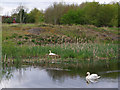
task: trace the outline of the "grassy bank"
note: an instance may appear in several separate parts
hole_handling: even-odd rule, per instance
[[[60,56],[61,56],[61,59],[66,59],[70,58],[79,60],[84,59],[89,59],[87,60],[94,59],[106,59],[117,58],[118,54],[118,45],[112,44],[58,44],[54,45],[38,46],[20,46],[22,47],[18,46],[12,46],[11,48],[11,44],[5,44],[7,45],[3,45],[3,51],[2,55],[3,53],[3,59],[6,54],[7,58],[7,59],[14,58],[14,59],[17,58],[28,59],[28,58],[32,59],[35,58],[40,59],[44,58],[47,59],[50,57],[46,55],[50,54],[49,53],[49,49],[50,50]]]
[[[117,28],[102,27],[96,28],[98,27],[88,25],[86,26],[76,25],[70,26],[64,25],[66,26],[56,25],[41,24],[35,25],[36,24],[16,25],[5,25],[4,23],[3,28],[3,32],[2,37],[3,35],[2,42],[2,56],[4,61],[5,57],[7,59],[11,59],[20,58],[24,59],[29,58],[36,58],[40,59],[45,58],[49,58],[47,55],[49,54],[49,50],[50,50],[60,56],[61,59],[75,59],[79,60],[84,59],[104,59],[117,58],[118,54],[118,39],[117,41],[118,35]]]

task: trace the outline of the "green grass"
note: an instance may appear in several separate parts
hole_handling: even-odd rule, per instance
[[[71,58],[80,60],[81,59],[86,59],[103,58],[117,58],[118,52],[118,46],[113,44],[65,44],[57,45],[59,44],[54,45],[38,46],[33,46],[35,47],[29,46],[20,46],[22,47],[18,46],[10,46],[13,44],[9,44],[7,43],[2,46],[2,53],[3,57],[6,53],[7,57],[12,58],[22,57],[23,58],[33,57],[44,58],[46,54],[49,54],[49,50],[53,51],[52,52],[57,54],[61,56],[62,60],[63,59]]]
[[[32,57],[44,58],[49,52],[50,49],[52,52],[57,54],[61,56],[61,59],[75,59],[79,60],[84,59],[102,59],[113,58],[117,58],[118,54],[118,41],[114,40],[112,42],[111,37],[108,36],[106,37],[102,35],[103,33],[106,35],[111,31],[110,29],[114,29],[115,28],[110,28],[98,27],[87,25],[81,26],[83,25],[75,25],[71,26],[65,25],[59,25],[39,24],[37,25],[33,24],[29,24],[19,25],[21,24],[15,25],[9,25],[3,24],[2,41],[2,55],[4,60],[4,56],[7,55],[7,58],[14,58],[16,61],[16,58],[34,58]],[[35,27],[39,27],[45,29],[45,31],[40,33],[39,35],[30,34],[26,31],[30,29]],[[115,31],[113,30],[112,31],[110,34],[111,36],[115,36],[118,34],[112,33]],[[115,32],[117,31],[116,29]]]

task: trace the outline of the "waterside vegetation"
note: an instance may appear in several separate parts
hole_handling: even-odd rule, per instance
[[[52,60],[50,59],[59,60],[73,60],[71,61],[78,60],[88,60],[95,59],[93,60],[106,59],[117,59],[118,57],[118,46],[119,42],[118,39],[118,35],[117,28],[101,27],[99,27],[99,28],[92,25],[74,25],[70,26],[66,25],[61,25],[41,24],[28,24],[14,25],[3,24],[2,29],[3,27],[2,42],[2,57],[3,61],[7,61],[10,62],[11,60],[14,61],[18,60],[17,61],[21,60],[25,61],[29,61],[29,59],[32,59],[37,61],[42,60]],[[59,58],[53,57],[49,57],[49,50],[50,50],[60,56]],[[68,29],[69,31],[69,32],[67,31]]]

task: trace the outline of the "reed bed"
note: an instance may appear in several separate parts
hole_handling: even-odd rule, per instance
[[[75,59],[79,60],[84,59],[90,60],[91,59],[104,59],[117,58],[118,54],[118,45],[114,44],[90,44],[84,43],[82,44],[59,44],[53,45],[51,44],[43,46],[14,46],[8,45],[10,44],[4,45],[2,47],[2,55],[3,59],[4,59],[6,55],[6,59],[14,59],[19,58],[26,59],[30,58],[31,59],[38,58],[40,59],[47,58],[47,59],[50,58],[45,56],[49,54],[49,50],[50,50],[54,53],[55,53],[61,57],[59,58],[66,60],[64,59],[72,58],[70,59]]]

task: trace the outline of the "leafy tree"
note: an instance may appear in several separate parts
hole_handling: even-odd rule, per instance
[[[12,11],[12,17],[16,18],[16,21],[19,23],[25,23],[26,22],[27,14],[27,10],[28,10],[25,6],[19,5],[17,8]]]
[[[112,5],[108,4],[106,5],[102,4],[104,5],[101,5],[99,12],[99,14],[97,18],[98,18],[98,22],[99,26],[111,26],[110,23],[112,19],[114,16],[114,8],[113,10]]]
[[[88,24],[97,25],[98,23],[97,17],[98,15],[100,6],[98,2],[87,2],[83,4],[85,5],[81,8],[83,8],[85,12],[86,23]]]
[[[86,22],[84,16],[84,11],[80,9],[74,10],[75,9],[71,10],[69,10],[66,14],[65,13],[61,19],[61,23],[66,24],[85,24]]]
[[[45,10],[45,22],[47,23],[56,24],[60,24],[60,19],[64,14],[66,11],[65,9],[67,9],[67,5],[63,3],[57,3],[59,4],[55,3],[51,6],[49,7]]]
[[[109,23],[110,26],[116,26],[117,27],[118,26],[118,22],[119,18],[118,19],[119,14],[118,9],[119,11],[119,4],[117,3],[111,5],[112,10],[111,11],[113,12],[110,12],[114,14],[113,15],[111,21]]]
[[[26,22],[27,14],[24,10],[25,9],[21,9],[18,14],[17,17],[17,21],[19,19],[20,24],[21,23],[25,23]]]
[[[43,11],[41,11],[36,8],[34,8],[28,15],[28,16],[27,20],[28,18],[27,22],[30,23],[37,23],[45,21],[44,20],[44,16]]]
[[[120,27],[120,11],[118,11],[118,27]],[[120,3],[118,3],[118,10],[120,10]]]

